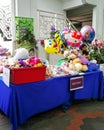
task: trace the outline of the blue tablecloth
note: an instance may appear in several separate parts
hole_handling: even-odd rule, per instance
[[[103,90],[103,75],[101,71],[97,71],[95,72],[90,72],[85,74],[84,77],[84,88],[77,90],[71,91],[70,93],[69,88],[69,86],[70,78],[75,76],[64,76],[52,78],[48,79],[44,81],[32,83],[18,85],[10,84],[10,87],[8,87],[4,84],[2,80],[0,80],[0,108],[5,114],[9,116],[11,124],[12,124],[12,130],[18,130],[18,124],[22,124],[30,117],[41,112],[43,112],[56,107],[62,104],[63,104],[69,100],[76,99],[96,98],[102,99],[104,95]],[[80,75],[76,75],[75,77],[79,76]]]

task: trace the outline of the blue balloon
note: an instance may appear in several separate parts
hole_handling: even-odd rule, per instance
[[[95,32],[93,28],[91,26],[87,25],[83,26],[85,27],[82,27],[80,32],[81,32],[83,39],[82,37],[82,41],[85,41],[87,43],[91,43],[93,40],[95,36]]]

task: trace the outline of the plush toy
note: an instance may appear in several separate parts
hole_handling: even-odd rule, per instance
[[[50,78],[53,77],[53,73],[52,66],[48,65],[47,64],[46,73],[46,78]]]
[[[71,60],[73,60],[77,58],[75,54],[73,53],[69,53],[71,54],[67,57]]]
[[[100,65],[99,64],[91,63],[89,63],[91,64],[87,66],[88,68],[87,72],[88,71],[98,71],[100,67]]]
[[[29,67],[29,65],[25,63],[27,62],[23,60],[19,60],[18,62],[19,66],[20,69],[20,67],[27,68]]]
[[[82,65],[82,67],[81,71],[84,72],[88,71],[88,69],[87,65]]]
[[[30,57],[29,60],[28,58],[26,63],[31,67],[38,67],[43,65],[41,60],[39,59],[41,58],[35,57]]]
[[[84,57],[88,59],[90,59],[90,57],[89,53],[87,49],[87,45],[86,44],[82,44],[80,47],[81,52],[83,56]]]
[[[4,47],[1,47],[0,45],[0,56],[7,56],[8,49]]]
[[[69,63],[69,70],[74,70],[75,71],[76,70],[74,65],[72,61]]]
[[[80,63],[81,65],[82,61],[78,58],[76,58],[73,60],[73,64]]]
[[[78,74],[78,72],[75,67],[74,64],[66,62],[65,61],[62,65],[63,71],[65,75],[70,74],[70,75],[74,75]]]
[[[90,60],[90,63],[94,63],[97,64],[97,60],[93,59],[95,60]]]
[[[75,63],[74,65],[76,70],[78,71],[76,72],[81,72],[82,70],[82,64],[80,63]]]
[[[82,64],[85,64],[86,65],[90,63],[89,60],[81,55],[77,57],[81,60]]]
[[[63,56],[73,60],[73,59],[77,58],[79,54],[79,50],[74,48],[73,49],[67,50],[65,50]]]
[[[75,67],[75,69],[79,72],[84,72],[88,70],[87,65],[82,64],[82,61],[78,58],[77,58],[72,61],[72,62]]]
[[[78,49],[72,49],[72,53],[74,53],[77,57],[79,52]]]
[[[22,60],[27,59],[29,58],[29,53],[27,49],[23,48],[18,48],[17,50],[16,48],[16,53],[13,58],[16,60],[24,59]]]
[[[63,54],[64,57],[67,58],[68,58],[69,54],[70,56],[70,51],[69,50],[65,50]]]
[[[70,62],[71,61],[67,58],[62,58],[64,59],[59,60],[56,65],[56,66],[60,66],[62,63],[66,61],[66,62]]]

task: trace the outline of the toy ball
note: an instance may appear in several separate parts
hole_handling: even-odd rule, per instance
[[[94,27],[88,26],[90,25],[86,25],[82,27],[80,31],[82,35],[83,39],[82,37],[82,40],[88,43],[91,43],[93,40],[95,36],[95,32],[93,28]]]

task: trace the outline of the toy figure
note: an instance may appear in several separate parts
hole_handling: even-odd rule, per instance
[[[82,53],[82,54],[84,57],[89,59],[90,58],[89,53],[88,53],[86,44],[82,44],[80,47],[80,49]]]
[[[32,57],[30,56],[35,56],[35,49],[33,48],[32,47],[29,51],[29,56]]]

